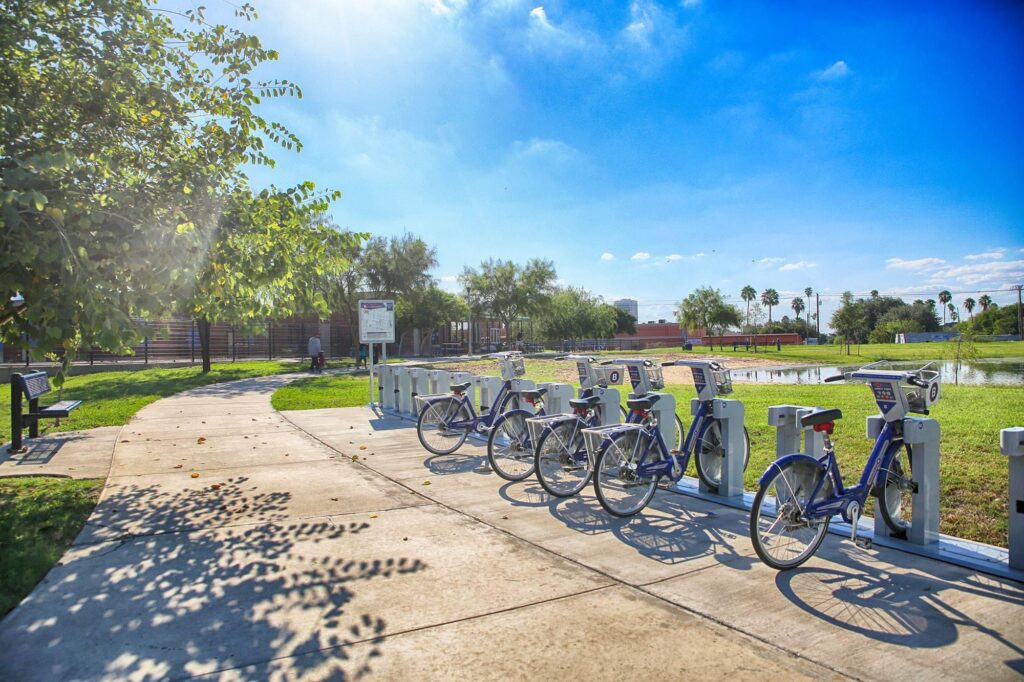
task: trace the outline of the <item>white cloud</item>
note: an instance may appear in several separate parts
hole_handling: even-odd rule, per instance
[[[817,263],[803,260],[782,265],[779,269],[780,272],[793,271],[817,267]]]
[[[539,6],[532,9],[529,13],[531,20],[544,29],[550,31],[554,31],[554,27],[550,22],[543,6]]]
[[[927,257],[913,260],[906,260],[899,258],[891,258],[886,261],[886,269],[892,269],[915,270],[915,271],[936,269],[946,265],[946,260],[938,258]]]
[[[813,72],[813,77],[818,80],[825,81],[838,80],[846,77],[849,73],[849,68],[846,62],[842,60],[838,60],[830,66],[825,69]]]
[[[683,256],[679,254],[671,254],[665,257],[665,261],[672,262],[682,260]]]
[[[695,8],[701,4],[701,0],[682,0],[682,6],[686,8]]]
[[[765,257],[757,260],[757,265],[769,266],[781,263],[786,259],[779,257]]]
[[[656,6],[635,0],[630,4],[630,21],[623,30],[623,36],[629,41],[645,47],[650,44],[650,36],[655,28],[655,16]]]
[[[1000,259],[1004,257],[1004,254],[1002,250],[994,250],[976,254],[966,255],[964,259],[972,261],[983,260]]]
[[[609,252],[605,252],[600,255],[600,260],[605,261],[610,261],[614,260],[615,256],[611,253]]]
[[[449,283],[458,281],[458,275],[444,275],[439,278],[441,282]]]
[[[962,285],[990,285],[1007,280],[1019,280],[1024,279],[1024,260],[1016,260],[1014,261],[994,261],[957,266],[945,268],[936,273],[934,277],[953,280]]]
[[[641,251],[636,253],[631,256],[631,260],[638,261],[642,261],[650,259],[650,253]]]
[[[525,142],[518,141],[513,144],[513,155],[522,158],[541,158],[551,161],[566,161],[573,160],[579,156],[579,152],[571,146],[559,140],[539,138],[532,138]]]
[[[589,51],[601,47],[600,38],[591,32],[578,27],[569,22],[562,22],[557,24],[551,20],[543,6],[537,6],[530,10],[528,17],[528,30],[526,36],[529,47],[555,53],[562,53],[575,51],[580,52]]]

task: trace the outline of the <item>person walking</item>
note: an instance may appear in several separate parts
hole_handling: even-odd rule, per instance
[[[320,331],[316,330],[310,338],[308,342],[308,354],[311,358],[311,363],[310,370],[316,373],[320,373],[319,357],[321,352],[321,346]]]

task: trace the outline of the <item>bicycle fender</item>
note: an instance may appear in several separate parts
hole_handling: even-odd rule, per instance
[[[497,417],[490,427],[489,431],[495,429],[510,417],[516,415],[521,415],[528,419],[536,415],[534,413],[524,409],[516,409],[503,413]]]
[[[817,459],[808,455],[800,453],[795,453],[781,457],[769,465],[758,481],[759,486],[765,485],[768,481],[770,477],[787,465],[793,462],[802,461],[812,465],[824,471],[825,465]]]

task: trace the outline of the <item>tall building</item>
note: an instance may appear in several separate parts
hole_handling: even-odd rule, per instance
[[[625,298],[614,301],[614,307],[627,313],[636,319],[638,319],[638,302],[633,299]]]

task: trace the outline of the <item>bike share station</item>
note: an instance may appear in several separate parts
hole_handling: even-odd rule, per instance
[[[915,375],[927,377],[923,384],[907,384],[907,372],[885,371],[872,364],[843,378],[868,383],[881,412],[866,419],[866,438],[876,440],[889,423],[905,444],[913,466],[897,492],[910,495],[910,513],[904,530],[896,532],[880,517],[878,499],[871,494],[865,503],[874,505],[874,519],[863,518],[863,508],[848,507],[837,513],[827,531],[856,540],[861,546],[876,544],[998,576],[1024,582],[1024,427],[1013,427],[1001,431],[1001,452],[1009,459],[1009,550],[939,534],[939,422],[926,416],[907,416],[911,413],[927,415],[928,407],[940,398],[939,378],[920,371]],[[387,413],[413,422],[429,399],[449,396],[450,386],[469,383],[464,392],[482,416],[502,407],[493,403],[505,391],[503,402],[524,392],[542,395],[547,414],[526,420],[533,443],[545,429],[567,418],[576,419],[570,400],[597,396],[602,406],[602,425],[583,429],[588,454],[592,458],[605,433],[620,427],[618,386],[628,373],[632,390],[629,399],[654,393],[660,396],[651,409],[666,444],[678,443],[674,396],[664,391],[661,367],[644,358],[626,358],[600,362],[586,356],[569,356],[576,362],[580,378],[579,398],[573,399],[574,389],[566,383],[535,383],[522,378],[522,356],[516,352],[491,355],[501,363],[501,376],[476,376],[471,373],[371,364],[371,388],[375,369],[380,378],[378,406]],[[720,397],[732,390],[728,370],[708,360],[678,360],[670,364],[690,367],[697,396],[690,401],[692,418],[716,419],[721,425],[721,482],[716,492],[697,478],[684,476],[668,489],[750,512],[755,493],[744,491],[744,407],[741,401]],[[804,418],[822,408],[797,405],[779,405],[768,408],[768,424],[776,428],[775,448],[778,459],[798,452],[822,460],[826,440],[812,425],[800,425]],[[391,321],[376,319],[366,335],[361,323],[360,338],[371,344],[394,338],[392,309],[383,301],[372,301],[379,317],[390,312]],[[478,442],[487,440],[488,427],[470,434]]]

